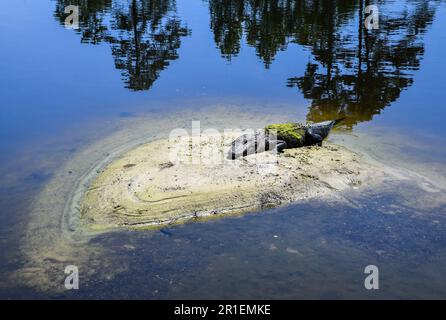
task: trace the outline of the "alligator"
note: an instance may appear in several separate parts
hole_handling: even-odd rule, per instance
[[[270,150],[277,152],[281,152],[285,149],[296,148],[307,146],[317,145],[321,146],[323,141],[328,135],[334,126],[345,118],[315,123],[304,124],[296,123],[272,124],[262,129],[250,134],[244,134],[233,141],[229,150],[228,159],[235,159],[252,154]]]

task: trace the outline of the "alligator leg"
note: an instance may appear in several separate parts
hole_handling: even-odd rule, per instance
[[[284,152],[282,151],[287,148],[287,143],[285,141],[281,140],[277,140],[277,142],[275,150],[278,153]]]
[[[271,150],[274,153],[280,153],[287,147],[287,143],[285,141],[281,140],[271,140],[273,141],[267,140],[267,150]]]

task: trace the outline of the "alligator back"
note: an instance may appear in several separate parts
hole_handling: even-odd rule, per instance
[[[270,138],[275,140],[284,141],[288,148],[296,148],[304,146],[306,129],[305,125],[298,123],[285,123],[281,124],[272,124],[266,127],[265,130],[270,136]]]

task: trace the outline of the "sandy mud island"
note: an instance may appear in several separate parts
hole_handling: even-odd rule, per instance
[[[124,154],[103,169],[85,191],[80,208],[81,223],[95,230],[102,230],[119,227],[129,227],[136,228],[183,222],[191,219],[228,214],[238,214],[278,206],[296,201],[316,198],[340,196],[341,191],[360,188],[366,181],[369,185],[385,173],[345,147],[325,142],[321,148],[317,146],[289,149],[277,155],[272,152],[265,152],[234,160],[225,159],[230,141],[238,135],[226,136],[226,140],[210,134],[202,137],[198,144],[200,152],[199,160],[192,150],[197,147],[186,137],[159,140],[144,144]],[[172,161],[172,154],[176,154],[175,161]]]

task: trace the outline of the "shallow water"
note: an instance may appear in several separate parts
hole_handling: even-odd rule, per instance
[[[98,1],[85,6],[83,1],[48,1],[32,2],[20,0],[4,4],[0,13],[0,37],[4,50],[0,51],[0,134],[0,224],[0,297],[116,298],[445,298],[445,203],[420,205],[416,200],[422,193],[409,182],[373,194],[352,196],[352,206],[312,202],[245,216],[190,224],[154,231],[121,231],[100,235],[76,244],[77,250],[91,246],[99,254],[78,261],[48,253],[40,266],[46,276],[59,286],[64,264],[81,263],[81,289],[73,292],[56,292],[37,281],[14,282],[22,269],[48,242],[40,233],[59,231],[60,210],[68,198],[42,200],[45,188],[56,180],[68,191],[83,172],[65,168],[75,159],[86,159],[78,166],[85,170],[108,153],[113,144],[99,143],[120,132],[129,133],[121,142],[157,134],[164,135],[176,125],[187,126],[192,119],[220,125],[240,126],[285,118],[317,121],[345,115],[344,144],[357,135],[361,147],[374,156],[426,176],[440,189],[430,194],[432,201],[443,198],[446,172],[443,93],[444,55],[446,6],[442,1],[380,1],[380,29],[366,31],[357,18],[363,13],[365,1],[276,1],[260,1],[253,6],[247,1]],[[364,266],[375,263],[381,271],[380,290],[371,292],[363,289]],[[64,29],[64,7],[69,4],[81,5],[80,31]],[[40,211],[41,219],[32,208],[46,202],[53,205],[55,212]],[[88,147],[101,146],[94,155]],[[28,230],[39,219],[43,224]],[[332,137],[342,143],[343,137]]]

